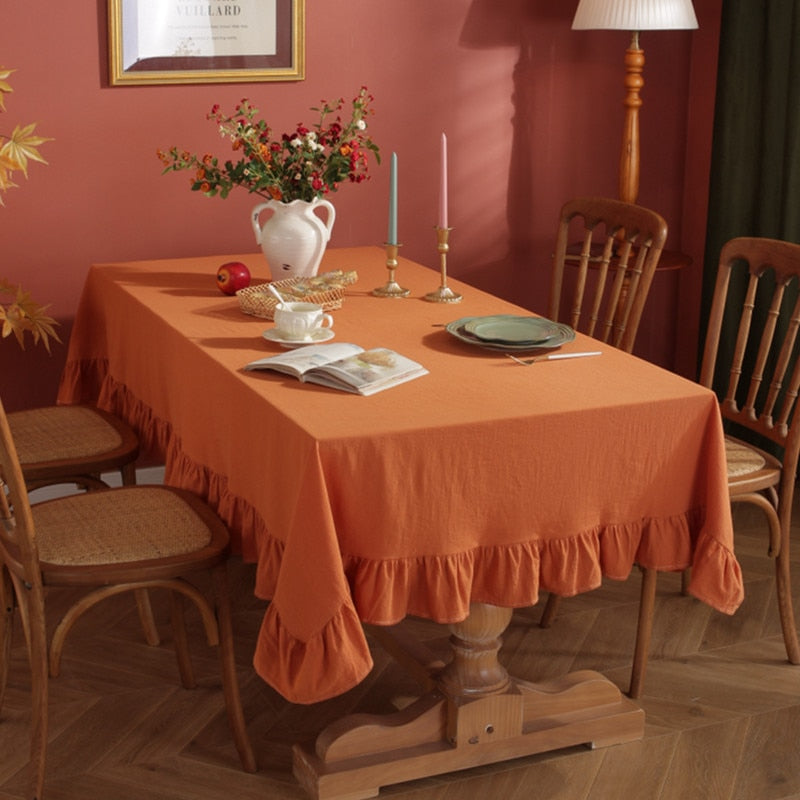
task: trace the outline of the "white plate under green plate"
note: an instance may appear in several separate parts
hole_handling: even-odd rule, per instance
[[[551,323],[557,326],[558,331],[555,335],[543,342],[537,344],[521,343],[506,343],[487,341],[483,340],[466,330],[465,326],[472,321],[486,318],[476,317],[464,317],[446,324],[445,329],[453,336],[463,342],[486,349],[504,352],[523,352],[535,350],[554,349],[564,344],[572,341],[575,337],[575,331],[570,327],[561,323]]]
[[[537,317],[528,317],[508,315],[497,315],[493,316],[475,318],[464,324],[464,330],[484,341],[508,344],[542,344],[559,333],[559,326],[550,320]]]

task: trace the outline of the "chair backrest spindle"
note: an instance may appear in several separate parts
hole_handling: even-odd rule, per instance
[[[730,241],[722,249],[699,382],[712,388],[714,372],[727,369],[727,387],[721,406],[723,417],[766,438],[785,449],[785,458],[796,461],[800,438],[800,426],[792,424],[800,386],[800,359],[797,352],[800,327],[800,292],[787,314],[788,289],[800,279],[800,245],[778,240],[753,237],[740,237]],[[726,308],[738,315],[738,329],[730,366],[719,363],[721,334]],[[746,269],[747,281],[744,296],[734,309],[731,277],[737,269]],[[756,320],[756,309],[759,287],[763,296],[773,280],[762,327]],[[745,396],[742,382],[748,359],[753,359]]]
[[[561,208],[554,258],[550,300],[548,314],[551,319],[567,322],[575,329],[627,351],[632,351],[644,306],[667,235],[667,225],[660,215],[646,208],[611,198],[592,197],[572,199]],[[570,241],[576,218],[582,222],[583,230],[580,245],[573,245]],[[567,265],[574,268],[569,275],[571,290],[570,300],[566,300],[565,277]],[[566,319],[561,319],[562,302],[568,311]]]

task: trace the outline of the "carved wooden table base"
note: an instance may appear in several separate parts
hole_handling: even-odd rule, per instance
[[[411,642],[406,649],[387,629],[370,629],[401,662],[405,662],[431,691],[400,712],[388,715],[357,714],[342,718],[325,729],[312,746],[294,745],[294,776],[316,800],[358,800],[376,796],[382,786],[585,743],[597,748],[643,738],[645,712],[621,693],[618,688],[601,674],[589,670],[576,672],[554,681],[531,683],[510,677],[497,658],[503,632],[511,619],[511,609],[475,603],[467,620],[450,626],[453,660],[446,665],[421,658],[421,647]]]

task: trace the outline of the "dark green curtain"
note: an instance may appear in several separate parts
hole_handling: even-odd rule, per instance
[[[724,0],[723,4],[706,245],[704,264],[701,331],[705,329],[715,280],[720,249],[727,240],[737,236],[761,236],[800,242],[800,0]],[[733,347],[732,334],[724,339]],[[726,356],[721,346],[721,361]]]

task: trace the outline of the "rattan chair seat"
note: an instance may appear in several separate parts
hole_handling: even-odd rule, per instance
[[[25,463],[89,457],[114,450],[122,444],[121,434],[91,408],[84,406],[51,406],[26,410],[9,414],[9,422],[21,462]]]
[[[123,485],[135,484],[135,462],[139,454],[139,443],[135,432],[119,418],[105,411],[89,406],[61,406],[56,405],[13,412],[7,416],[28,488],[32,489],[55,484],[72,483],[87,489],[107,487],[101,476],[104,472],[120,470]]]
[[[756,450],[743,443],[725,437],[725,446],[727,465],[727,473],[729,478],[739,477],[756,472],[764,468],[767,460]]]
[[[148,559],[161,559],[196,552],[211,542],[208,526],[182,499],[168,488],[157,486],[136,486],[110,491],[99,491],[62,498],[37,504],[32,507],[40,559],[44,564],[65,565],[94,565],[128,563]]]

